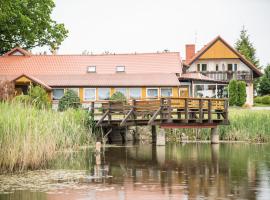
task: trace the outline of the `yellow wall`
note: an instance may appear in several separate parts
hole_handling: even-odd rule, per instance
[[[147,88],[161,88],[159,87],[141,87],[142,91],[141,89],[141,99],[145,99],[147,98],[146,91]],[[179,97],[179,87],[162,87],[165,88],[172,88],[173,96],[174,97]],[[82,102],[88,103],[87,102],[83,100],[83,88],[79,88],[79,97],[81,101]],[[112,96],[114,94],[115,90],[115,88],[110,88],[110,96]],[[98,101],[98,88],[96,88],[96,97]]]
[[[210,59],[227,58],[239,58],[236,54],[227,47],[224,43],[219,40],[211,47],[202,55],[201,55],[199,59]]]

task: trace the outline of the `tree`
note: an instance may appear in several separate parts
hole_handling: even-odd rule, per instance
[[[237,101],[237,81],[235,80],[231,80],[229,83],[229,105],[232,106],[236,105]]]
[[[80,99],[76,93],[75,92],[75,91],[68,89],[65,93],[63,97],[59,100],[58,110],[60,111],[64,111],[68,109],[68,108],[72,108],[76,109],[80,107],[81,106]]]
[[[127,100],[124,94],[120,92],[115,92],[110,98],[110,100],[115,101],[126,101]]]
[[[28,94],[26,95],[22,95],[24,94],[15,97],[14,100],[15,102],[19,102],[24,104],[26,105],[33,106],[39,109],[46,109],[51,108],[51,103],[48,94],[44,88],[40,86],[37,85],[37,86],[30,85],[28,90]]]
[[[268,64],[264,70],[264,74],[261,79],[259,85],[259,94],[262,95],[269,95],[270,93],[270,64]]]
[[[0,0],[0,55],[4,53],[17,46],[27,49],[31,49],[35,47],[48,46],[50,47],[51,51],[58,49],[63,40],[67,37],[68,31],[65,29],[64,24],[59,24],[52,20],[50,16],[55,5],[53,0],[42,0],[44,1],[36,0]]]
[[[232,106],[243,106],[245,104],[246,100],[246,83],[243,81],[231,80],[229,84],[229,105]]]
[[[237,84],[237,100],[236,105],[239,106],[243,106],[245,104],[247,95],[246,92],[246,83],[243,81],[238,81]]]
[[[251,42],[250,43],[249,36],[244,26],[240,33],[240,38],[236,41],[235,45],[235,49],[243,55],[244,55],[246,59],[247,59],[257,67],[260,68],[259,65],[259,61],[256,57],[256,50]]]

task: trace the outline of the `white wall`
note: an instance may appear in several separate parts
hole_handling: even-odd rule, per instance
[[[237,64],[237,71],[247,71],[251,72],[251,69],[242,62],[241,60],[237,59],[214,59],[210,60],[210,59],[208,60],[198,60],[196,61],[189,67],[188,72],[197,71],[197,64],[207,64],[207,71],[216,71],[216,64],[220,65],[219,66],[219,71],[222,71],[222,64],[226,65],[225,66],[225,70],[227,71],[227,64]]]

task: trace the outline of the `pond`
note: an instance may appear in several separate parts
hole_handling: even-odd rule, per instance
[[[173,143],[169,143],[165,146],[156,146],[149,144],[143,144],[107,147],[101,154],[96,154],[92,148],[85,148],[79,151],[62,154],[56,159],[50,163],[47,170],[30,171],[22,174],[4,175],[0,175],[0,200],[103,200],[107,199],[128,200],[135,200],[194,199],[270,199],[270,144],[223,143],[218,145],[211,145],[207,143],[191,143],[185,144]]]

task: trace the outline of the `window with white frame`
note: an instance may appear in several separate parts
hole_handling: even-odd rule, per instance
[[[228,96],[227,90],[227,86],[226,85],[216,84],[195,84],[194,87],[194,97],[199,97],[216,98],[223,98]]]
[[[84,97],[84,101],[92,101],[96,100],[96,89],[94,88],[84,88],[84,92],[83,95],[84,93],[83,99]]]
[[[96,71],[96,66],[88,66],[87,68],[87,72],[91,73],[95,73]]]
[[[172,95],[172,88],[161,88],[161,97],[171,97]]]
[[[158,98],[159,89],[157,88],[147,88],[147,97],[150,98]]]
[[[141,97],[141,90],[142,92],[141,88],[130,88],[129,91],[129,95],[130,99],[140,99]]]
[[[125,72],[125,66],[116,66],[116,72]]]
[[[126,88],[115,88],[115,92],[120,92],[121,93],[126,97],[128,97],[128,89]]]
[[[234,64],[234,66],[233,71],[237,71],[237,64]]]
[[[109,100],[110,96],[110,88],[98,88],[98,99],[101,100]]]
[[[53,95],[53,100],[57,100],[61,99],[64,95],[64,89],[63,88],[59,88],[57,89],[53,89],[52,93]]]

